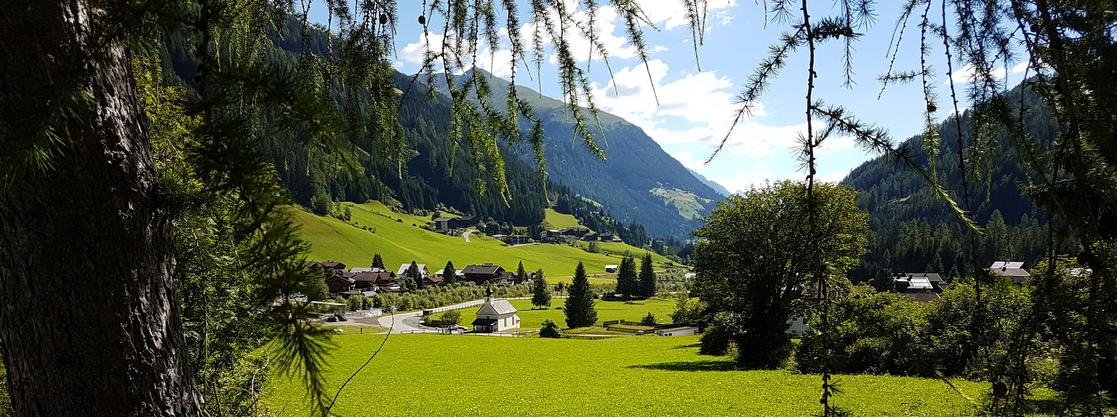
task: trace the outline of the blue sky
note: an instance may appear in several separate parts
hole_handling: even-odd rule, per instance
[[[758,103],[758,112],[738,124],[725,149],[709,164],[702,164],[730,127],[737,104],[733,102],[745,81],[787,25],[772,21],[765,25],[763,7],[751,1],[708,0],[708,28],[699,51],[701,72],[695,62],[690,29],[685,20],[685,9],[679,0],[646,0],[639,3],[659,30],[646,32],[651,73],[660,102],[656,104],[646,69],[626,40],[622,21],[612,9],[604,6],[598,13],[598,32],[609,53],[613,79],[597,56],[588,69],[598,107],[636,124],[679,162],[736,192],[769,181],[805,178],[793,151],[797,136],[805,130],[804,108],[806,61],[805,49],[795,55]],[[921,84],[891,85],[878,100],[882,85],[876,78],[888,69],[888,44],[903,2],[883,0],[878,3],[877,20],[855,45],[854,66],[856,85],[851,89],[843,87],[842,42],[832,42],[819,46],[815,98],[845,107],[863,120],[884,127],[897,141],[919,133],[923,122]],[[421,1],[400,1],[395,63],[400,71],[410,74],[418,71],[426,44],[417,18],[421,12]],[[829,138],[819,153],[819,176],[825,181],[838,181],[859,164],[871,157],[846,138]],[[898,71],[919,69],[919,32],[912,19],[894,67]],[[932,51],[936,79],[931,84],[941,99],[938,120],[949,115],[946,63],[937,40]],[[536,90],[541,82],[544,95],[560,97],[554,65],[549,62],[543,65],[541,80],[529,80],[517,69],[517,82]],[[477,65],[503,77],[509,73],[507,49],[492,51],[484,50]],[[839,12],[828,2],[814,2],[813,18]],[[574,42],[575,57],[584,60],[590,55],[587,42]],[[1011,83],[1019,80],[1024,66],[1018,65],[1003,70]],[[962,90],[968,78],[956,62],[954,80]],[[441,33],[432,33],[431,44],[439,45]],[[319,7],[313,20],[326,21]],[[430,22],[430,28],[441,28],[441,22]]]

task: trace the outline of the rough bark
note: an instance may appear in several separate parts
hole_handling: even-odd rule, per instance
[[[12,0],[0,10],[0,151],[8,154],[34,137],[45,117],[61,139],[51,170],[22,172],[0,188],[0,334],[13,405],[18,415],[200,415],[199,397],[185,366],[185,346],[172,292],[171,274],[173,267],[167,211],[160,206],[154,165],[125,48],[101,26],[101,12],[85,0]],[[67,118],[66,97],[86,97]]]

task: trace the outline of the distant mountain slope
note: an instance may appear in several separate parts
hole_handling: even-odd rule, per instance
[[[956,217],[942,200],[933,195],[923,179],[906,167],[882,156],[867,162],[853,170],[841,183],[858,191],[857,205],[870,214],[870,227],[874,232],[869,253],[854,276],[863,279],[882,276],[888,272],[937,272],[953,275],[965,270],[962,265],[967,249]],[[1031,265],[1043,255],[1046,237],[1045,216],[1019,189],[1028,177],[1013,146],[1003,145],[989,153],[989,159],[985,168],[987,181],[971,182],[973,217],[986,228],[986,233],[979,238],[976,263],[984,266],[996,260],[1016,260]],[[961,199],[961,177],[958,170],[957,121],[951,118],[939,126],[941,142],[937,163],[939,179],[957,199]],[[1040,146],[1045,146],[1055,139],[1057,126],[1040,97],[1029,93],[1024,97],[1024,104],[1029,110],[1026,129]],[[928,157],[918,135],[903,142],[918,163],[926,167]],[[966,138],[970,137],[971,114],[966,111],[961,121]],[[1007,93],[1014,98],[1020,97],[1019,88]],[[975,161],[968,158],[972,168]],[[1012,143],[1006,139],[1001,144]]]
[[[546,133],[545,153],[551,180],[569,186],[576,193],[598,202],[616,218],[626,223],[642,223],[650,234],[684,239],[689,238],[690,232],[701,224],[699,217],[708,213],[724,195],[705,183],[667,153],[640,128],[614,115],[600,111],[601,130],[591,126],[593,134],[604,134],[604,138],[597,138],[607,154],[607,161],[598,160],[578,141],[573,139],[572,122],[563,103],[522,86],[517,86],[517,93],[531,104],[543,122]],[[503,99],[511,83],[480,70],[476,70],[488,77],[493,96]],[[529,153],[521,149],[519,154],[526,159],[530,159]]]
[[[432,272],[440,269],[451,259],[459,270],[470,264],[493,262],[513,271],[521,260],[528,271],[543,269],[547,277],[553,279],[571,276],[578,262],[583,262],[589,274],[602,274],[606,264],[620,264],[620,255],[627,251],[640,256],[646,251],[621,243],[602,244],[602,253],[591,253],[574,246],[555,244],[539,244],[510,247],[493,238],[474,233],[468,243],[460,236],[451,236],[437,233],[421,228],[429,219],[404,213],[395,212],[380,202],[373,201],[364,204],[342,203],[350,209],[351,217],[349,222],[326,216],[320,216],[294,208],[290,209],[296,222],[301,226],[300,236],[311,245],[309,257],[313,260],[332,260],[341,261],[351,266],[369,266],[374,253],[380,253],[387,266],[393,269],[404,263],[415,261],[427,265]],[[667,259],[654,253],[653,258],[657,269],[666,268]]]
[[[697,172],[693,170],[689,170],[697,179],[701,181],[705,184],[710,187],[715,191],[723,196],[727,197],[732,194],[730,191],[720,184],[716,182],[705,177]]]

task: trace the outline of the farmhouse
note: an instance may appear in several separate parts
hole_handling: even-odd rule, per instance
[[[493,291],[489,288],[486,292],[485,302],[476,313],[476,318],[472,323],[474,331],[487,333],[498,332],[510,329],[520,328],[520,319],[514,306],[506,300],[493,300]]]
[[[559,231],[560,235],[580,238],[590,232],[590,230],[585,228],[573,227],[568,227]]]
[[[993,275],[1008,278],[1017,284],[1021,284],[1030,280],[1031,276],[1029,272],[1023,268],[1023,262],[1003,261],[995,261],[988,269]]]
[[[356,281],[355,280],[352,273],[341,271],[340,272],[336,272],[325,279],[328,289],[331,294],[342,294],[342,293],[354,290]]]
[[[910,291],[917,292],[921,292],[927,290],[937,293],[941,293],[943,289],[943,280],[940,274],[936,273],[900,273],[893,276],[893,290],[897,292],[906,292]]]
[[[366,271],[357,272],[352,276],[355,281],[355,288],[362,290],[370,290],[382,285],[387,285],[395,282],[395,274],[384,269],[376,268],[370,268]]]
[[[411,264],[409,263],[401,264],[400,268],[396,270],[395,276],[401,278],[405,276]],[[420,279],[426,279],[430,274],[425,264],[417,264],[420,274]]]
[[[467,280],[472,281],[478,284],[482,284],[490,281],[499,280],[505,272],[503,267],[489,263],[485,263],[481,265],[469,265],[462,269],[461,274]]]
[[[893,291],[907,298],[917,302],[929,302],[938,300],[943,289],[942,287],[943,281],[940,274],[936,273],[900,273],[893,276],[892,281]]]

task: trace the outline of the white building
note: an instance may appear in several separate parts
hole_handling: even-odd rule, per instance
[[[474,331],[490,333],[513,329],[520,327],[520,319],[517,314],[517,310],[508,300],[494,300],[492,294],[492,289],[487,289],[485,301],[476,314],[476,319],[471,323],[474,327]]]
[[[694,335],[698,333],[698,328],[693,326],[684,326],[680,327],[662,329],[658,329],[654,331],[656,335],[663,336],[685,336]]]

